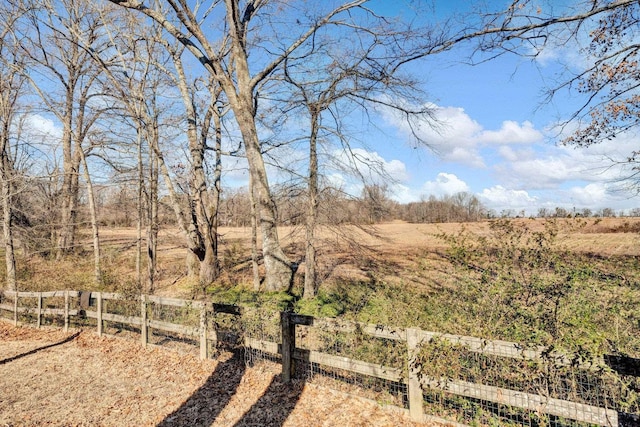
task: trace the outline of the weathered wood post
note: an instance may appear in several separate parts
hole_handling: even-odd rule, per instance
[[[18,292],[17,289],[14,293],[14,326],[18,327]]]
[[[43,301],[42,292],[38,292],[37,301],[37,317],[36,322],[37,328],[40,328],[42,323],[42,311]]]
[[[294,373],[294,359],[293,355],[295,348],[295,325],[291,320],[291,312],[281,312],[281,328],[282,342],[281,346],[282,356],[282,380],[284,384],[290,382]]]
[[[208,319],[208,314],[209,308],[211,304],[204,301],[201,306],[199,334],[200,334],[200,359],[205,360],[209,357],[208,350],[208,333],[207,329]]]
[[[408,354],[408,391],[409,409],[410,417],[416,421],[422,422],[424,417],[423,408],[423,390],[418,376],[419,370],[415,365],[419,342],[419,329],[408,328],[406,330],[406,334]]]
[[[96,292],[96,297],[97,331],[98,336],[101,336],[103,331],[102,309],[102,303],[103,305],[102,297],[102,293],[100,292]]]
[[[214,320],[212,330],[208,331],[208,338],[211,342],[211,348],[216,350],[218,342],[218,336],[216,326]],[[208,303],[209,305],[209,312],[213,317],[217,312],[222,312],[219,304]]]
[[[68,332],[70,320],[69,322],[69,311],[70,313],[69,304],[69,290],[65,290],[64,293],[64,332]]]
[[[148,343],[148,329],[147,306],[147,296],[143,294],[141,296],[141,342],[142,346],[146,348]]]

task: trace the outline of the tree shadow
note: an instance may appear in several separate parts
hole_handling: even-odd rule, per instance
[[[31,355],[44,350],[50,349],[50,348],[62,345],[73,340],[79,336],[81,332],[76,332],[76,333],[58,342],[46,345],[29,351],[21,354],[4,359],[0,361],[0,365],[6,364],[27,356]]]
[[[239,421],[234,424],[234,427],[266,426],[273,427],[281,427],[294,409],[299,401],[304,385],[304,381],[293,381],[287,384],[281,382],[280,375],[275,375],[268,387],[263,394],[242,417]]]
[[[246,370],[246,366],[236,352],[231,357],[218,363],[214,371],[203,385],[197,390],[176,410],[167,416],[159,423],[157,427],[184,426],[208,426],[212,424],[228,404],[235,394]]]

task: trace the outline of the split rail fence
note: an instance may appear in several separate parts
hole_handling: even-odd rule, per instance
[[[620,371],[606,358],[584,361],[551,352],[546,349],[526,347],[517,343],[429,332],[413,328],[406,329],[314,317],[281,311],[278,325],[263,334],[264,316],[253,320],[252,325],[233,329],[245,351],[252,354],[252,361],[263,356],[282,364],[282,381],[289,382],[303,366],[313,374],[334,372],[333,377],[342,380],[356,376],[383,381],[385,387],[401,396],[393,403],[417,421],[437,421],[452,425],[466,425],[458,422],[482,425],[569,426],[639,426],[640,388],[638,360],[626,358]],[[93,319],[98,335],[106,334],[109,325],[140,334],[141,345],[150,345],[152,336],[182,336],[198,347],[201,359],[210,357],[212,348],[233,336],[220,325],[241,324],[246,309],[237,306],[146,295],[129,298],[119,294],[98,292],[57,291],[52,292],[6,292],[0,295],[0,317],[13,320],[15,324],[58,325],[66,330],[73,325],[87,327],[87,319]],[[510,372],[543,363],[545,372],[557,372],[554,378],[536,378],[537,389],[525,386],[518,389],[513,381],[483,378],[482,372],[507,366]],[[377,348],[388,349],[393,353],[391,366],[357,359],[348,350],[344,340],[327,346],[327,340],[346,335],[360,337],[350,341],[365,345],[367,339],[379,340]],[[458,366],[467,374],[461,377],[429,375],[428,363]],[[444,353],[428,353],[431,347],[449,350]],[[221,314],[227,316],[226,323],[212,320]]]

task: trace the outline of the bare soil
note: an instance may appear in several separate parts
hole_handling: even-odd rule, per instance
[[[301,381],[285,386],[279,380],[278,367],[266,362],[249,368],[229,353],[222,354],[215,360],[199,361],[196,356],[157,348],[144,348],[136,342],[112,337],[98,337],[94,331],[72,331],[66,334],[58,330],[21,328],[0,320],[0,426],[410,426],[417,425],[400,412],[352,395]]]

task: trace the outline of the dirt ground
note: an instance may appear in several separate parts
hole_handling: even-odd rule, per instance
[[[97,336],[94,331],[72,331],[66,334],[58,330],[16,327],[0,320],[0,426],[398,426],[417,426],[403,414],[370,401],[310,383],[299,382],[286,386],[279,382],[278,366],[266,363],[250,367],[224,353],[215,360],[200,361],[195,356],[157,348],[143,348],[138,343],[119,338]]]

